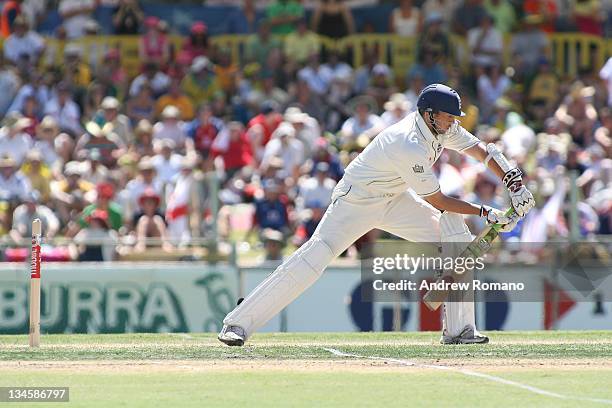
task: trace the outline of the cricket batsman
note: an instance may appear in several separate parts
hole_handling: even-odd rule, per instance
[[[311,239],[302,246],[261,283],[223,321],[224,326],[218,336],[220,341],[231,346],[242,346],[247,338],[295,299],[318,279],[328,265],[362,235],[375,228],[383,230],[409,241],[418,242],[470,242],[472,237],[462,215],[478,215],[490,223],[502,225],[501,231],[511,231],[535,204],[533,196],[522,183],[522,174],[519,168],[512,168],[501,152],[491,144],[485,147],[476,137],[460,126],[457,117],[463,116],[460,97],[456,91],[443,84],[433,84],[423,89],[418,99],[417,110],[399,122],[382,131],[348,166],[343,177],[333,192],[331,202]],[[468,155],[482,162],[500,178],[508,191],[514,214],[508,217],[500,210],[471,203],[444,195],[432,168],[445,147]],[[443,311],[443,330],[441,342],[445,344],[487,343],[489,338],[476,331],[473,301],[445,301]]]

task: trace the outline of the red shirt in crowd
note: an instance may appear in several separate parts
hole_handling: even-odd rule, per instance
[[[555,25],[554,21],[558,14],[557,6],[555,0],[524,0],[523,9],[526,15],[540,15],[545,21],[539,26],[542,30],[548,33],[553,33],[555,30]]]
[[[253,158],[248,137],[245,131],[240,137],[234,141],[230,140],[226,152],[219,152],[215,155],[221,156],[224,162],[224,166],[226,170],[230,170],[244,167],[253,163]]]
[[[271,138],[272,134],[280,124],[282,121],[282,117],[279,113],[275,113],[270,125],[266,119],[266,115],[262,114],[259,114],[251,119],[248,123],[248,128],[249,130],[258,125],[262,127],[264,137],[262,142],[262,146],[265,146]]]

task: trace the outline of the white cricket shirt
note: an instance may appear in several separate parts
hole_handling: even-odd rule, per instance
[[[435,193],[440,190],[438,181],[432,169],[433,165],[440,156],[443,149],[447,148],[460,152],[477,144],[480,140],[459,125],[455,133],[448,135],[434,136],[427,126],[424,120],[418,112],[412,112],[399,122],[387,128],[374,138],[372,142],[350,163],[345,172],[345,178],[347,182],[357,184],[370,191],[383,194],[403,192],[409,188],[421,196],[427,196]]]

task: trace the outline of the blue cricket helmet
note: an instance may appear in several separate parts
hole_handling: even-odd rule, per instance
[[[417,108],[424,111],[433,112],[441,111],[456,116],[465,116],[465,113],[461,111],[461,100],[459,94],[453,89],[443,84],[431,84],[423,89],[420,94],[417,101]]]

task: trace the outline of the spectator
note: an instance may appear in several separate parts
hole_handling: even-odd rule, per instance
[[[260,100],[267,100],[275,102],[279,106],[283,106],[287,104],[289,99],[288,93],[284,90],[277,86],[272,73],[268,71],[261,74],[261,89],[258,94],[257,94]]]
[[[76,153],[81,155],[81,157],[87,157],[91,149],[97,149],[101,156],[101,161],[105,166],[112,167],[116,164],[117,159],[126,147],[121,140],[112,130],[111,123],[101,127],[96,122],[88,122],[86,125],[86,131],[78,140],[75,149]]]
[[[404,93],[408,101],[413,107],[415,109],[420,91],[426,86],[424,81],[423,74],[424,74],[422,69],[413,69],[408,75],[407,81],[408,85],[408,89]]]
[[[148,85],[151,89],[153,93],[153,97],[158,97],[165,93],[170,83],[170,78],[159,69],[159,65],[154,62],[149,62],[144,64],[143,73],[139,75],[132,81],[129,92],[129,95],[133,97],[137,95],[143,86]]]
[[[82,130],[80,122],[80,108],[74,101],[72,98],[72,92],[67,83],[61,82],[56,86],[54,95],[45,106],[44,113],[55,119],[58,123],[61,130],[69,133],[74,137],[81,134]]]
[[[465,116],[458,118],[461,125],[465,129],[470,132],[473,133],[480,122],[480,111],[477,105],[472,102],[472,98],[468,91],[461,91],[462,110],[465,114]]]
[[[21,14],[25,17],[27,22],[30,27],[35,28],[45,19],[49,4],[49,0],[21,0]]]
[[[385,112],[382,114],[381,118],[384,123],[386,127],[390,126],[398,122],[403,119],[406,115],[412,111],[413,107],[404,94],[400,93],[394,93],[384,105]]]
[[[141,87],[135,95],[127,102],[126,113],[133,125],[144,120],[150,122],[154,121],[155,113],[154,111],[155,101],[153,97],[153,92],[150,86],[146,85]]]
[[[115,189],[114,185],[108,182],[104,182],[96,185],[96,197],[95,202],[85,207],[78,221],[78,226],[73,226],[73,230],[87,227],[91,219],[90,216],[96,211],[102,210],[107,212],[108,216],[108,227],[116,231],[117,231],[123,226],[123,217],[121,207],[116,203],[112,201],[115,195]]]
[[[508,0],[485,0],[484,6],[487,13],[493,18],[495,27],[502,35],[509,33],[512,31],[516,22],[516,13],[514,8]]]
[[[540,18],[539,28],[546,33],[553,33],[555,30],[555,21],[558,16],[558,8],[555,0],[525,0],[523,3],[523,10],[525,17],[534,16]]]
[[[425,21],[433,15],[439,15],[442,21],[442,25],[447,32],[453,18],[458,2],[451,0],[425,0],[422,4],[421,8]]]
[[[137,241],[134,249],[137,252],[143,252],[148,247],[160,246],[163,250],[168,252],[172,250],[172,246],[169,242],[167,228],[164,220],[160,213],[160,206],[161,200],[159,195],[154,189],[147,189],[138,197],[138,202],[142,215],[137,219],[136,228],[136,235]],[[155,242],[152,244],[147,241],[152,238],[159,240],[159,244]]]
[[[608,97],[607,102],[608,107],[612,107],[612,56],[606,62],[599,72],[599,76],[604,82],[607,87],[607,93]]]
[[[172,182],[176,175],[179,173],[184,157],[179,154],[174,152],[175,144],[173,140],[167,139],[162,139],[159,144],[158,151],[160,152],[154,156],[152,160],[156,170],[157,176],[162,183],[166,184]]]
[[[171,105],[177,107],[181,114],[181,120],[188,121],[193,119],[194,115],[194,108],[193,104],[188,96],[184,94],[181,88],[180,80],[176,79],[172,79],[167,93],[161,96],[157,101],[155,109],[156,115],[158,118],[167,106]]]
[[[326,52],[327,56],[327,62],[323,63],[320,67],[320,74],[323,80],[326,84],[328,89],[334,79],[339,76],[352,76],[352,69],[350,65],[342,61],[341,57],[339,52],[335,50],[330,50]]]
[[[178,108],[172,105],[168,105],[161,113],[161,121],[157,123],[153,126],[153,140],[159,140],[168,139],[173,141],[177,149],[182,150],[184,149],[186,140],[187,137],[183,128],[183,124],[180,120],[181,114]]]
[[[212,153],[212,149],[213,143],[220,133],[225,130],[225,125],[222,120],[214,116],[212,108],[209,104],[205,104],[200,109],[197,118],[187,125],[186,132],[189,138],[187,143],[193,145],[190,149],[194,149],[200,154],[205,157]]]
[[[59,158],[55,150],[54,141],[59,134],[59,128],[56,120],[49,116],[45,116],[37,127],[36,132],[36,137],[34,142],[33,149],[38,151],[41,153],[44,164],[51,169],[55,169],[56,165],[58,164]]]
[[[38,108],[37,115],[41,114],[43,109],[50,100],[51,96],[48,86],[43,81],[43,77],[37,73],[33,73],[31,76],[24,78],[23,84],[18,91],[14,98],[12,103],[8,109],[8,112],[24,112],[25,103],[28,98],[34,97],[36,100]]]
[[[276,174],[286,180],[297,180],[299,173],[299,166],[304,162],[304,150],[303,143],[295,137],[295,130],[293,126],[286,122],[282,122],[274,132],[270,141],[266,144],[262,160],[261,166],[264,170],[268,166],[271,158],[276,157],[280,158],[283,162],[283,167],[281,171]]]
[[[116,247],[118,239],[116,232],[110,229],[112,221],[112,213],[106,210],[100,209],[94,209],[85,219],[86,223],[73,239],[74,244],[71,244],[71,252],[75,254],[78,261],[97,262],[107,262],[115,260],[117,256]]]
[[[559,98],[560,81],[556,74],[552,70],[548,58],[542,57],[538,64],[538,70],[535,75],[529,86],[527,96],[527,101],[528,111],[533,119],[542,127],[545,119],[554,111],[554,107]]]
[[[83,111],[83,117],[88,120],[99,120],[102,118],[102,114],[99,110],[102,102],[106,96],[106,90],[103,84],[95,81],[88,86],[85,96]]]
[[[282,49],[282,44],[278,39],[271,36],[270,27],[266,22],[259,25],[256,35],[255,33],[248,38],[246,45],[246,57],[248,62],[256,62],[261,66],[265,66],[268,60],[268,57],[273,50],[278,49]]]
[[[287,35],[285,39],[285,56],[291,61],[301,65],[306,62],[309,56],[320,53],[321,45],[318,36],[308,29],[307,21],[302,17],[297,23],[297,30]]]
[[[431,53],[436,61],[439,61],[443,63],[448,61],[451,55],[450,42],[448,36],[442,29],[442,15],[437,13],[432,13],[426,18],[423,31],[418,39],[417,48],[417,57],[418,61],[423,62],[425,53]]]
[[[374,98],[376,102],[376,107],[381,106],[389,99],[391,95],[397,91],[396,86],[395,88],[392,71],[389,66],[385,64],[376,64],[372,70],[372,77],[369,85],[366,90],[366,94]]]
[[[38,196],[42,201],[43,203],[47,203],[50,198],[50,184],[52,180],[52,174],[49,168],[44,164],[42,154],[39,150],[30,150],[28,153],[25,161],[21,168],[21,171],[28,180],[32,189],[38,191]]]
[[[421,33],[423,25],[423,17],[419,9],[415,7],[412,0],[399,0],[399,6],[393,9],[389,18],[389,32],[404,37],[416,37],[418,33]]]
[[[325,120],[323,124],[327,129],[334,132],[338,130],[343,122],[351,115],[347,107],[347,103],[354,95],[352,88],[353,70],[349,70],[347,71],[340,71],[335,74],[331,81],[330,89],[325,102],[329,108],[326,114]]]
[[[134,144],[129,148],[132,152],[136,153],[139,158],[143,156],[154,156],[153,135],[153,128],[151,124],[148,120],[144,119],[138,122],[134,130],[135,140]]]
[[[473,28],[477,27],[479,23],[482,19],[486,12],[482,4],[482,0],[465,0],[463,4],[456,9],[452,21],[452,28],[454,33],[462,36],[466,36],[468,31]]]
[[[217,78],[214,74],[214,69],[213,65],[207,57],[202,56],[194,59],[191,68],[190,72],[182,81],[181,86],[186,95],[192,100],[195,105],[200,105],[204,103],[211,103],[215,98],[224,96]]]
[[[285,35],[295,31],[295,25],[300,19],[304,17],[304,9],[298,0],[273,0],[266,9],[266,19],[271,28],[271,33],[278,35]]]
[[[64,166],[63,177],[52,182],[50,186],[53,206],[56,210],[63,225],[74,219],[82,211],[86,204],[85,196],[90,192],[96,190],[94,185],[81,178],[84,169],[81,163],[73,161],[68,163]]]
[[[599,0],[579,0],[574,3],[574,15],[573,15],[576,26],[580,32],[599,36],[603,36],[603,23],[606,19]]]
[[[471,54],[471,63],[478,67],[484,67],[501,64],[501,60],[503,48],[503,39],[501,34],[493,25],[492,17],[484,13],[478,26],[469,30],[467,34],[467,39]]]
[[[555,118],[568,127],[572,136],[574,143],[583,148],[589,147],[593,140],[593,135],[594,127],[598,117],[597,112],[592,102],[592,98],[595,92],[594,88],[589,86],[585,86],[580,80],[572,84],[569,94],[564,99],[554,114]]]
[[[295,137],[302,143],[304,151],[304,158],[310,157],[311,155],[317,140],[321,136],[321,131],[318,121],[302,111],[299,107],[292,106],[287,108],[283,116],[284,121],[290,123],[293,127],[295,131]]]
[[[311,91],[319,95],[322,95],[326,93],[328,89],[330,78],[321,68],[320,61],[320,54],[314,53],[309,56],[307,65],[299,71],[297,76],[299,80],[306,82],[310,88]]]
[[[221,48],[217,54],[218,63],[214,67],[214,71],[220,87],[223,92],[223,96],[228,95],[233,95],[236,91],[238,76],[239,78],[239,67],[234,61],[233,63],[230,48]],[[221,94],[217,95],[218,101]]]
[[[210,57],[210,47],[208,35],[208,27],[202,21],[196,21],[191,25],[189,37],[185,41],[182,47],[182,53],[183,51],[191,64],[194,59],[201,56]]]
[[[257,31],[258,25],[261,19],[256,10],[255,5],[255,0],[244,0],[242,8],[237,10],[229,16],[227,22],[228,26],[226,30],[227,34],[253,34]]]
[[[36,66],[45,46],[45,40],[37,33],[29,29],[25,16],[21,15],[15,18],[13,25],[13,33],[7,38],[6,38],[3,45],[5,58],[15,64],[19,64],[20,60],[24,60],[32,66]]]
[[[483,121],[486,123],[490,123],[491,116],[493,112],[492,109],[495,103],[495,101],[502,97],[506,91],[510,88],[511,82],[509,78],[500,72],[500,67],[497,65],[491,65],[484,70],[477,80],[477,87],[480,109]]]
[[[318,0],[312,15],[311,25],[313,31],[320,35],[334,39],[340,39],[355,32],[355,22],[350,10],[343,0]]]
[[[10,236],[13,241],[19,245],[23,245],[25,240],[29,240],[32,235],[32,220],[36,219],[40,219],[42,224],[42,229],[47,239],[53,239],[58,231],[60,226],[59,220],[52,210],[48,207],[40,203],[40,196],[38,191],[34,190],[29,192],[24,198],[24,202],[14,210],[12,218],[12,228],[10,232]]]
[[[381,118],[376,115],[376,101],[370,97],[364,96],[358,96],[349,102],[349,105],[352,106],[353,116],[346,120],[342,126],[340,133],[341,144],[350,150],[357,142],[357,139],[363,135],[366,144],[384,129],[384,123]]]
[[[37,101],[34,96],[29,96],[31,97],[26,98],[24,106],[22,113],[24,117],[30,120],[30,125],[24,129],[24,132],[31,136],[35,136],[35,130],[39,122],[38,118],[39,116],[39,111]]]
[[[32,146],[32,141],[30,136],[24,131],[31,125],[31,120],[24,117],[18,112],[12,112],[6,116],[3,122],[3,126],[0,130],[0,156],[5,156],[10,155],[17,165],[21,166],[27,154],[30,150]]]
[[[528,152],[530,151],[536,140],[535,132],[528,126],[524,122],[521,116],[515,112],[510,112],[507,117],[506,122],[506,129],[500,137],[509,158],[515,160],[519,163],[524,163]]]
[[[144,20],[144,14],[139,5],[137,0],[119,0],[119,4],[113,10],[113,20],[114,33],[117,35],[137,35],[140,31],[141,26]]]
[[[299,194],[296,200],[299,208],[326,208],[331,201],[332,193],[336,185],[336,181],[329,176],[330,167],[328,163],[322,161],[317,163],[314,169],[314,175],[301,181],[299,185]]]
[[[86,88],[91,82],[91,71],[87,62],[82,60],[82,55],[83,51],[80,45],[76,44],[67,44],[64,50],[64,63],[63,67],[64,81],[77,87]]]
[[[272,134],[280,124],[282,121],[282,117],[277,111],[277,107],[274,103],[267,101],[262,104],[260,114],[257,115],[250,120],[247,127],[247,135],[250,141],[252,151],[256,160],[260,160],[263,155],[264,148],[271,138]]]
[[[0,159],[0,199],[5,202],[14,203],[22,199],[31,192],[31,186],[26,176],[20,171],[16,162],[10,155],[3,155]]]
[[[63,29],[64,27],[68,39],[75,39],[81,37],[85,34],[85,30],[87,23],[91,22],[93,13],[99,4],[99,0],[60,0],[58,10],[63,20]]]
[[[422,62],[414,64],[408,73],[408,78],[418,80],[422,80],[423,85],[427,86],[434,83],[445,83],[448,77],[443,65],[438,62],[436,58],[437,54],[435,52],[427,50],[423,54],[423,58]],[[420,91],[417,91],[417,97]],[[418,88],[412,88],[415,90]]]
[[[227,138],[218,137],[213,145],[215,153],[223,160],[223,167],[226,175],[226,179],[230,179],[238,172],[245,167],[253,165],[254,161],[251,149],[251,145],[246,133],[243,125],[239,122],[230,122],[227,126]]]
[[[110,88],[113,95],[120,98],[127,94],[129,83],[128,73],[122,65],[120,51],[115,48],[110,48],[105,54],[97,72],[97,80],[108,88]]]
[[[289,211],[286,197],[281,195],[281,186],[274,179],[269,179],[264,182],[262,187],[264,195],[262,198],[255,200],[255,211],[253,223],[253,228],[259,228],[260,232],[268,228],[281,232],[286,237],[290,232]]]
[[[105,126],[108,124],[112,126],[112,132],[121,140],[121,146],[126,147],[133,143],[133,134],[129,119],[126,115],[120,113],[121,104],[117,98],[111,96],[107,96],[101,102],[100,107],[102,110],[102,117],[97,121],[101,126]]]
[[[314,118],[319,122],[323,122],[325,113],[325,107],[321,96],[313,92],[307,82],[298,79],[294,97],[289,101],[289,105],[295,106],[299,106],[303,112]]]
[[[538,62],[542,56],[547,56],[549,43],[548,39],[545,33],[539,29],[538,24],[541,20],[540,16],[531,15],[524,18],[522,29],[513,35],[510,47],[512,54],[512,61],[519,77],[528,77],[536,68]]]
[[[263,230],[261,234],[261,237],[264,244],[264,251],[265,253],[263,263],[268,266],[272,265],[277,264],[282,261],[283,257],[282,251],[285,246],[285,239],[282,233],[273,229],[268,228]]]
[[[109,177],[109,172],[107,167],[101,161],[102,157],[99,149],[94,148],[88,152],[87,161],[82,164],[83,173],[82,174],[83,179],[94,185],[101,183]]]
[[[5,66],[3,54],[0,54],[0,89],[4,90],[0,94],[0,116],[3,116],[9,109],[20,87],[20,80],[14,69],[6,65]]]
[[[168,224],[168,234],[172,243],[181,246],[189,243],[191,239],[191,229],[189,221],[194,207],[195,186],[192,171],[195,164],[194,160],[189,157],[185,157],[181,162],[180,167],[180,171],[174,179],[172,184],[169,189],[166,213],[165,217]]]
[[[156,17],[151,16],[146,18],[145,23],[145,31],[140,39],[139,46],[139,59],[144,63],[154,63],[156,66],[165,67],[169,61],[170,51],[170,43],[166,35],[161,28],[161,21]]]
[[[0,25],[1,37],[5,39],[9,37],[13,33],[14,29],[14,24],[15,20],[18,16],[22,14],[22,0],[7,0],[2,6],[2,12],[0,18]]]
[[[335,180],[336,182],[340,180],[344,174],[344,170],[340,161],[338,153],[332,148],[327,140],[321,137],[322,138],[317,139],[313,153],[307,164],[310,169],[310,177],[315,175],[316,168],[319,163],[326,163],[328,166],[328,176]]]
[[[128,199],[127,219],[131,220],[133,216],[139,209],[138,203],[141,196],[145,191],[150,190],[155,192],[156,194],[161,195],[163,191],[163,185],[160,179],[156,176],[154,163],[150,157],[145,156],[141,158],[138,164],[139,173],[136,177],[128,182],[125,188]]]

